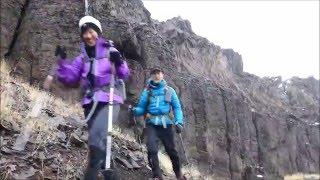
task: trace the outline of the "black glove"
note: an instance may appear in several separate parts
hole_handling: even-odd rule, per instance
[[[59,56],[62,58],[60,59],[64,59],[67,57],[66,50],[66,49],[63,45],[62,48],[59,44],[56,48],[55,52],[55,56]]]
[[[120,52],[113,47],[110,47],[110,61],[116,65],[116,66],[120,66],[123,62],[123,60],[122,60]]]
[[[129,127],[131,127],[137,124],[136,119],[136,117],[135,117],[133,112],[134,108],[132,105],[128,105],[128,108],[129,118],[130,116],[129,121],[129,125],[128,123]]]
[[[176,133],[180,134],[183,130],[183,125],[181,124],[177,124],[176,126],[175,124],[176,132]]]

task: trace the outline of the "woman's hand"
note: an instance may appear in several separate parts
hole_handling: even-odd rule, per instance
[[[61,59],[65,59],[67,57],[66,48],[63,46],[58,45],[56,48],[55,52],[55,56],[60,56]]]
[[[53,76],[49,75],[48,75],[45,80],[43,86],[44,89],[46,90],[50,90],[50,88],[52,84],[53,80]]]
[[[122,60],[120,52],[115,48],[114,47],[110,47],[109,49],[110,55],[110,61],[116,65],[116,66],[120,66],[123,62],[123,60]]]

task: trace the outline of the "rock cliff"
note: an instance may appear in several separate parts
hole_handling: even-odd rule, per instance
[[[320,146],[319,131],[319,81],[311,77],[306,79],[295,77],[285,81],[278,77],[269,77],[261,78],[243,71],[243,62],[240,54],[231,49],[224,49],[195,34],[192,30],[190,22],[179,17],[162,22],[151,19],[149,11],[145,8],[140,0],[92,0],[91,5],[91,14],[101,21],[104,30],[103,35],[108,38],[112,39],[130,64],[132,75],[127,83],[128,89],[129,102],[135,103],[148,77],[148,69],[156,65],[165,68],[166,78],[170,85],[176,89],[182,101],[186,124],[183,135],[192,164],[197,167],[204,176],[209,175],[218,179],[234,179],[249,178],[254,179],[261,175],[268,179],[277,179],[294,172],[319,173],[319,150]],[[84,11],[83,1],[64,1],[52,0],[48,1],[34,0],[14,1],[6,0],[1,5],[1,56],[6,56],[12,67],[12,74],[28,77],[31,82],[36,84],[44,79],[55,60],[54,51],[56,45],[62,44],[67,46],[69,56],[73,56],[79,53],[78,44],[80,40],[77,24]],[[57,85],[53,91],[59,96],[72,101],[77,99],[76,90],[72,90],[69,94],[61,93],[61,86]],[[127,119],[125,112],[120,118]]]

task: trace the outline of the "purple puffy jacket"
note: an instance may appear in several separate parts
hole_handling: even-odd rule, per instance
[[[76,84],[80,82],[81,88],[85,91],[89,86],[89,80],[86,78],[90,70],[90,61],[88,56],[86,52],[84,44],[81,44],[81,54],[75,58],[71,61],[66,59],[60,59],[55,70],[55,74],[58,80],[64,84],[70,86]],[[98,38],[96,45],[96,55],[95,60],[92,67],[94,76],[94,87],[95,91],[94,95],[97,101],[102,102],[109,102],[109,93],[99,89],[106,86],[110,83],[111,75],[111,63],[108,57],[109,51],[109,47],[113,45],[101,38]],[[126,79],[129,75],[129,70],[126,62],[125,61],[119,66],[115,66],[116,70],[116,77],[119,79]],[[115,103],[123,103],[123,99],[120,94],[115,93],[114,98]],[[82,105],[91,103],[92,99],[84,96],[82,101]]]

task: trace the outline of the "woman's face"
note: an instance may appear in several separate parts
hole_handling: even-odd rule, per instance
[[[82,38],[85,43],[90,46],[95,46],[98,36],[97,32],[95,31],[91,28],[90,28],[82,34]]]

